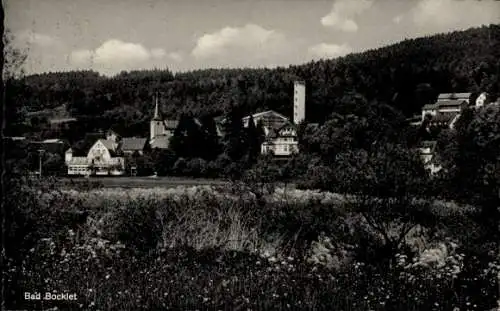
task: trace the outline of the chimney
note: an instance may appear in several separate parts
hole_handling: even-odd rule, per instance
[[[296,125],[300,123],[305,120],[305,94],[306,90],[305,83],[304,81],[295,81],[294,84],[294,102],[293,121]]]

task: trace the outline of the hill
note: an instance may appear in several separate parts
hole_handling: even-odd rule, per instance
[[[346,95],[350,93],[362,94],[367,100],[389,104],[407,116],[419,111],[422,105],[433,100],[438,92],[487,91],[497,96],[500,90],[500,24],[483,27],[409,40],[385,47],[334,59],[316,61],[300,65],[270,69],[220,69],[200,70],[174,74],[169,71],[151,70],[124,72],[109,78],[90,71],[37,74],[25,77],[9,85],[8,100],[29,111],[36,111],[55,108],[65,104],[70,115],[79,117],[87,123],[84,128],[90,131],[96,128],[112,126],[125,132],[132,131],[136,134],[146,134],[152,111],[152,95],[160,91],[163,112],[170,117],[177,117],[179,113],[188,111],[196,115],[217,115],[223,113],[234,103],[242,104],[246,112],[273,109],[286,115],[292,114],[293,81],[297,79],[305,80],[307,84],[308,120],[322,123],[331,113],[340,111]]]

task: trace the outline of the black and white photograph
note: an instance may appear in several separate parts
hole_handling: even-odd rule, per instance
[[[271,311],[275,310],[396,311],[500,311],[500,0],[2,0],[2,144],[1,151],[2,257],[2,310],[110,310]]]

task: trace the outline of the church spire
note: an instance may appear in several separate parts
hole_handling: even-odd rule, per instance
[[[153,120],[161,120],[160,113],[159,114],[158,97],[158,93],[156,93],[155,100],[155,108],[154,113]]]

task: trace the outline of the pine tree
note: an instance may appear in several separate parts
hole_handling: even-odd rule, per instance
[[[261,143],[261,139],[260,135],[252,115],[249,119],[248,122],[248,126],[246,130],[247,134],[248,152],[248,159],[250,163],[248,164],[253,164],[257,160],[259,153],[260,155]]]
[[[243,114],[240,107],[234,105],[227,115],[226,120],[225,126],[224,151],[233,161],[238,161],[242,158],[245,153],[245,133],[242,122]]]
[[[175,130],[173,135],[170,139],[169,145],[170,149],[174,152],[177,157],[186,157],[188,150],[186,150],[187,123],[189,118],[186,114],[182,114],[179,119],[179,122]]]
[[[201,132],[203,136],[203,140],[200,149],[201,153],[200,156],[204,159],[210,161],[215,160],[221,151],[221,147],[219,142],[219,138],[217,134],[217,130],[215,122],[210,116],[204,116],[201,121]]]

